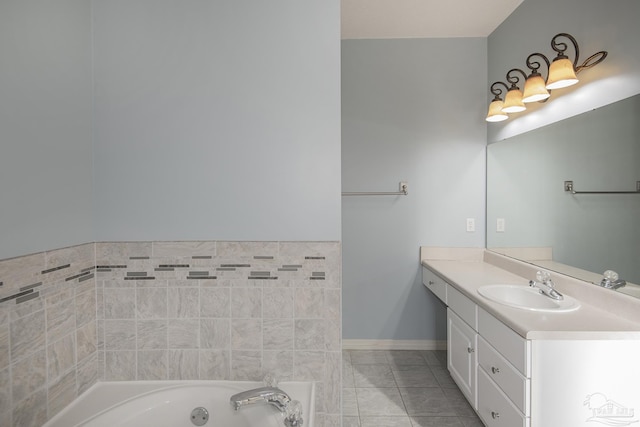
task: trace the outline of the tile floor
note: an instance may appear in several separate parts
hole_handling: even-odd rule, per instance
[[[450,377],[446,365],[446,351],[344,350],[343,355],[343,427],[483,427],[482,423]]]

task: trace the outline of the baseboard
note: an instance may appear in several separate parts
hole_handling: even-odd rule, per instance
[[[342,348],[345,350],[446,350],[447,346],[447,341],[429,340],[381,340],[359,339],[342,339]]]

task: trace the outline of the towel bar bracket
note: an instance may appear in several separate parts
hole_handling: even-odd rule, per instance
[[[564,181],[564,191],[573,194],[640,194],[640,181],[636,181],[636,191],[576,191],[574,187],[573,181]]]
[[[388,195],[397,196],[404,195],[404,196],[408,195],[408,182],[399,182],[399,191],[395,192],[342,192],[342,196],[384,196]]]

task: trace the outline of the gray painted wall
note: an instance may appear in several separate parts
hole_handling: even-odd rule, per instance
[[[495,81],[504,81],[506,72],[510,69],[516,67],[526,70],[526,57],[532,52],[541,52],[551,58],[555,56],[550,46],[551,39],[558,33],[565,32],[572,34],[578,41],[582,60],[600,50],[608,50],[609,56],[604,62],[579,74],[580,83],[571,87],[554,91],[550,103],[530,105],[526,112],[515,115],[508,121],[490,124],[488,128],[488,141],[498,141],[628,97],[640,93],[640,27],[637,20],[640,15],[640,3],[636,0],[617,0],[613,2],[606,0],[526,0],[488,38],[489,79],[486,85],[486,113],[491,97],[488,86]],[[569,57],[574,58],[571,46]]]
[[[343,229],[343,337],[347,339],[441,339],[445,337],[444,307],[422,287],[418,252],[420,246],[484,247],[486,125],[484,121],[486,69],[486,38],[459,39],[346,40],[342,44],[342,191],[396,191],[400,180],[409,182],[409,196],[344,197],[342,213]],[[466,218],[476,218],[476,233],[466,233]]]
[[[30,0],[2,0],[0,6],[0,160],[0,259],[92,241],[92,156],[91,133],[91,38],[90,3],[82,0],[64,0],[53,2]]]
[[[95,78],[95,134],[96,240],[340,240],[340,111],[339,2],[335,0],[292,1],[288,0],[263,1],[247,0],[226,1],[114,0],[94,2]]]

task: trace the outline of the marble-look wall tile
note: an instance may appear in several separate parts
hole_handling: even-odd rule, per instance
[[[203,317],[226,318],[230,317],[230,288],[200,288],[200,316]]]
[[[98,352],[94,352],[89,356],[77,364],[77,391],[78,395],[82,394],[90,387],[97,382],[99,377],[98,372]]]
[[[0,370],[9,365],[10,358],[9,335],[9,322],[0,323]]]
[[[231,333],[230,326],[231,324],[230,319],[200,319],[200,347],[203,349],[229,349],[231,346]]]
[[[103,290],[102,300],[104,305],[104,319],[132,319],[136,317],[136,289],[108,288]]]
[[[29,397],[14,404],[12,413],[13,425],[23,427],[40,427],[47,421],[47,390],[43,388],[33,393]]]
[[[294,323],[293,319],[264,319],[263,322],[262,348],[266,350],[289,350],[293,349],[293,327]]]
[[[8,375],[10,409],[4,410],[0,403],[0,421],[8,419],[28,424],[57,412],[67,400],[87,389],[99,378],[107,380],[160,379],[237,379],[260,380],[266,372],[272,372],[282,379],[317,381],[318,420],[339,419],[335,391],[340,388],[339,370],[334,367],[332,353],[340,353],[341,251],[339,242],[203,242],[119,242],[88,244],[0,262],[0,279],[4,284],[2,291],[41,282],[41,296],[9,308],[7,303],[0,304],[0,380]],[[31,369],[21,384],[31,384],[22,392],[17,388],[20,401],[11,396],[13,388],[12,367],[37,355],[45,354],[44,384]],[[41,402],[44,397],[45,413],[36,410],[27,415],[23,410]],[[71,387],[70,375],[75,375],[75,385]],[[75,352],[75,361],[71,364],[69,355]]]
[[[141,319],[136,322],[137,331],[136,348],[140,350],[166,349],[168,347],[167,332],[167,319],[151,320],[141,320]]]
[[[78,363],[93,355],[97,349],[97,337],[96,320],[86,324],[77,329],[76,334],[76,355]]]
[[[200,291],[196,288],[189,288],[180,287],[176,288],[168,288],[168,312],[167,314],[169,318],[198,318],[200,315],[199,305]]]
[[[231,323],[231,346],[232,350],[248,350],[261,348],[262,340],[262,321],[258,319],[233,319]]]
[[[325,350],[325,323],[323,320],[307,319],[302,319],[300,320],[295,320],[294,327],[294,346],[296,350]]]
[[[262,351],[232,350],[231,355],[231,365],[232,369],[231,374],[231,379],[241,381],[254,381],[261,378],[263,373],[262,366]]]
[[[137,362],[137,380],[167,380],[168,350],[142,350],[137,352],[138,361]]]
[[[96,312],[97,308],[96,303],[97,297],[95,288],[96,284],[95,279],[85,280],[85,282],[91,285],[91,289],[76,294],[75,301],[76,322],[76,326],[79,327],[88,323],[96,320]]]
[[[0,280],[3,284],[1,292],[9,291],[7,284],[17,285],[12,291],[22,291],[27,299],[17,298],[0,303],[0,374],[3,392],[0,398],[0,425],[41,425],[78,395],[97,381],[97,363],[90,369],[80,370],[79,362],[96,354],[97,337],[96,332],[96,294],[94,243],[59,249],[9,260],[0,260]]]
[[[216,379],[227,380],[231,379],[231,355],[230,350],[201,350],[199,354],[200,372],[200,379],[205,380],[212,380]]]
[[[136,320],[104,320],[104,328],[105,350],[136,350]]]
[[[293,318],[294,308],[294,288],[263,288],[263,318],[267,319],[274,318]]]
[[[295,308],[294,315],[296,319],[318,319],[323,318],[324,312],[324,289],[306,288],[299,288],[295,290]]]
[[[262,289],[250,288],[231,288],[231,317],[240,319],[249,318],[258,318],[262,317]]]
[[[199,349],[181,349],[177,350],[168,350],[168,380],[196,380],[200,379],[199,364]]]
[[[48,346],[47,350],[48,372],[48,380],[51,381],[55,380],[70,369],[73,368],[76,362],[76,333],[72,333]]]
[[[76,380],[76,371],[70,371],[51,384],[48,388],[47,399],[48,397],[48,417],[52,417],[70,403],[77,397]]]
[[[24,399],[36,390],[45,386],[47,382],[47,360],[45,351],[41,350],[29,356],[18,361],[11,366],[12,384],[12,395],[14,402],[18,402]]]
[[[104,379],[108,381],[131,381],[136,379],[137,364],[135,351],[105,351],[105,358],[104,362],[105,366]]]
[[[168,348],[173,349],[197,349],[201,346],[199,345],[200,327],[200,321],[197,319],[169,319],[167,327],[168,344]]]
[[[0,425],[4,426],[8,426],[12,425],[11,418],[12,414],[11,413],[12,406],[11,387],[12,389],[11,379],[9,373],[9,368],[0,370]]]
[[[166,319],[167,315],[167,288],[138,288],[136,291],[136,311],[138,319]]]
[[[45,311],[39,311],[32,314],[16,320],[10,324],[10,354],[11,360],[18,360],[26,356],[44,348],[45,342]]]
[[[163,242],[153,242],[153,258],[172,258],[176,259],[183,258],[190,258],[193,256],[216,256],[216,250],[217,242],[213,241],[167,241]]]
[[[52,305],[47,305],[46,311],[47,333],[47,341],[55,341],[60,339],[70,331],[76,328],[75,305],[73,301],[66,300]]]

